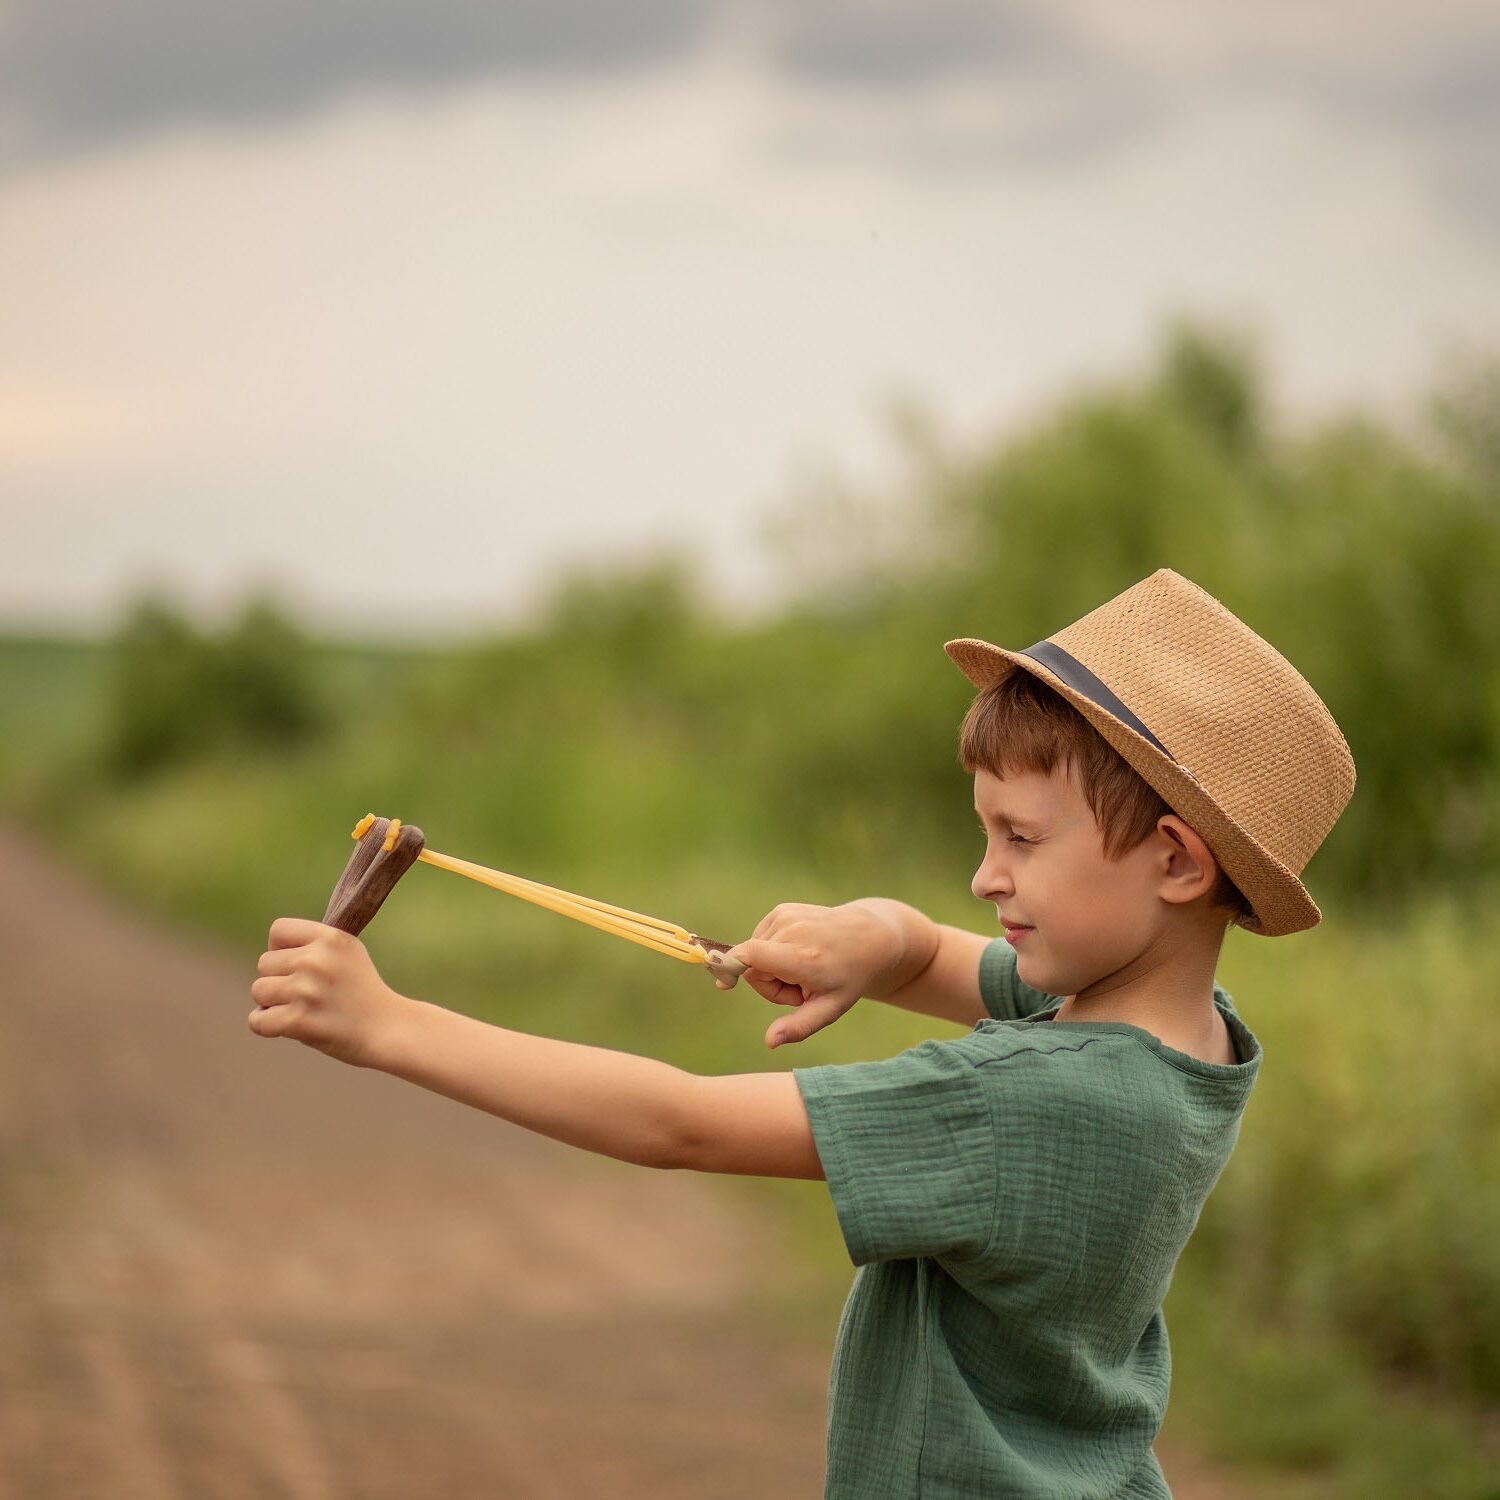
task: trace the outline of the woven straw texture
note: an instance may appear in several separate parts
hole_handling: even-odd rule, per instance
[[[1352,757],[1334,719],[1310,685],[1278,652],[1205,591],[1172,570],[1164,568],[1048,638],[1094,673],[1158,738],[1174,759],[1169,759],[1136,732],[1030,658],[977,639],[954,640],[945,647],[954,661],[981,688],[1019,669],[1032,673],[1062,694],[1205,841],[1255,910],[1241,925],[1269,937],[1313,927],[1322,915],[1298,877],[1352,796],[1355,774]]]

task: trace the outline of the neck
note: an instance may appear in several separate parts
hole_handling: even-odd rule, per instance
[[[1125,967],[1066,999],[1056,1014],[1060,1021],[1123,1021],[1143,1027],[1161,1037],[1214,1027],[1218,1019],[1213,1003],[1215,975],[1226,924],[1190,924],[1157,934],[1151,943]]]

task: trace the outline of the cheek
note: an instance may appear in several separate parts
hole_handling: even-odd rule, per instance
[[[1152,904],[1147,887],[1142,881],[1128,877],[1121,867],[1107,867],[1094,872],[1087,885],[1085,903],[1100,931],[1115,934],[1135,931],[1151,912]]]

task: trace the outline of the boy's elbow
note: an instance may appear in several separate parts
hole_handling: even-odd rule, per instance
[[[818,1179],[824,1176],[813,1137],[794,1082],[780,1074],[740,1078],[693,1077],[665,1119],[649,1164],[658,1168],[724,1174]],[[794,1108],[784,1100],[764,1096],[769,1090],[792,1091]]]
[[[613,1154],[636,1165],[659,1170],[713,1170],[714,1145],[711,1112],[705,1109],[700,1091],[694,1087],[700,1080],[684,1073],[673,1096],[660,1102],[639,1124],[631,1139],[619,1143]]]
[[[724,1109],[713,1096],[710,1080],[697,1075],[683,1074],[679,1092],[660,1113],[649,1135],[643,1164],[662,1170],[720,1172],[733,1169],[726,1166],[726,1138]]]
[[[675,1171],[698,1167],[698,1158],[685,1144],[674,1137],[663,1136],[637,1142],[631,1146],[608,1153],[633,1165],[658,1170]]]
[[[663,1170],[716,1171],[713,1135],[701,1123],[684,1114],[665,1122],[652,1146],[651,1159],[644,1164]]]

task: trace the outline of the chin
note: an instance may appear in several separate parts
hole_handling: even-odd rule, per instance
[[[1065,995],[1072,992],[1056,987],[1061,981],[1057,975],[1049,971],[1046,965],[1035,961],[1029,954],[1017,953],[1016,976],[1026,985],[1041,992],[1053,995]]]
[[[1065,998],[1076,994],[1087,987],[1097,976],[1059,970],[1047,964],[1034,955],[1018,951],[1016,969],[1017,977],[1031,988],[1052,996]]]

